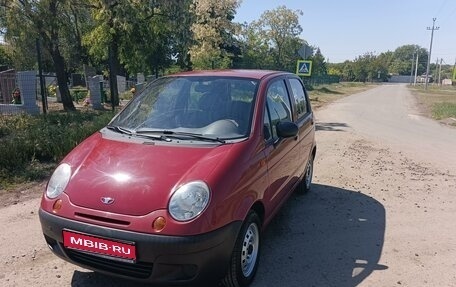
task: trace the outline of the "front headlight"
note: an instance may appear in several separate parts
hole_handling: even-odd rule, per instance
[[[188,221],[193,219],[202,213],[208,204],[210,196],[210,192],[209,188],[205,182],[199,181],[195,181],[186,184],[180,187],[175,191],[170,200],[168,209],[171,215],[175,220],[180,221]]]
[[[57,167],[50,179],[48,183],[46,191],[46,195],[47,197],[52,199],[58,197],[65,189],[70,179],[71,175],[71,168],[68,164],[64,163]]]

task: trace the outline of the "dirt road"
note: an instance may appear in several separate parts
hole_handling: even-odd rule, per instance
[[[263,239],[261,264],[253,286],[335,286],[340,287],[363,286],[456,286],[456,130],[442,126],[420,116],[414,107],[413,98],[403,85],[385,85],[341,100],[317,112],[317,133],[318,147],[313,190],[304,196],[292,196],[267,230]],[[47,248],[41,234],[37,214],[39,199],[35,198],[9,206],[0,207],[1,224],[0,229],[0,286],[137,286],[131,283],[97,274],[68,264],[57,258]]]

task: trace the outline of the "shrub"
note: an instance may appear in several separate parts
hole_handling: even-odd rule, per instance
[[[111,112],[87,112],[59,113],[51,113],[47,115],[33,116],[23,114],[12,116],[0,116],[0,183],[4,185],[22,181],[38,179],[46,176],[48,171],[54,167],[64,156],[87,137],[107,124],[113,115]]]
[[[57,95],[57,86],[55,85],[50,85],[47,87],[48,95],[48,96],[52,97],[56,97]]]

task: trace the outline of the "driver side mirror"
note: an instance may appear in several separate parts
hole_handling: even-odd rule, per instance
[[[277,135],[282,138],[288,138],[297,136],[298,132],[298,126],[294,123],[290,121],[281,121],[283,122],[279,122],[276,126]]]

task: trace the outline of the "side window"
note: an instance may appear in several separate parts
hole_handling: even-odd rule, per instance
[[[272,136],[274,139],[278,138],[276,130],[276,125],[281,121],[287,120],[292,122],[292,115],[291,113],[290,102],[284,80],[275,82],[269,86],[267,93],[267,103],[269,114],[270,119],[272,127]]]
[[[296,79],[289,79],[290,84],[293,94],[294,99],[296,104],[298,116],[298,119],[302,117],[308,112],[307,109],[307,103],[305,95],[304,89],[300,81]]]

